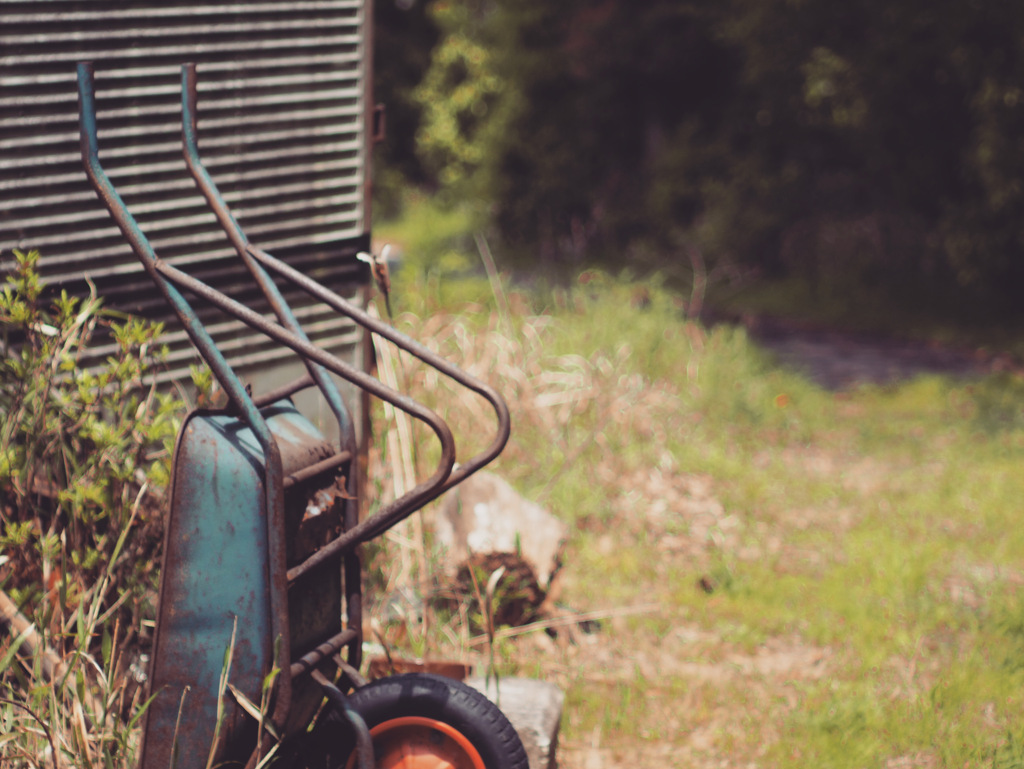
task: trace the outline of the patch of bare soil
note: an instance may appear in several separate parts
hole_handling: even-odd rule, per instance
[[[1013,366],[1013,362],[1008,359],[988,355],[975,350],[955,348],[929,343],[900,340],[877,335],[852,333],[833,330],[803,327],[797,324],[758,317],[747,324],[752,338],[765,349],[772,353],[783,366],[797,370],[827,389],[834,391],[845,391],[863,384],[890,384],[925,374],[942,374],[969,377]]]
[[[826,676],[833,665],[833,651],[809,645],[797,636],[771,638],[751,650],[730,642],[720,634],[699,629],[695,625],[681,624],[659,639],[645,638],[628,647],[619,645],[616,633],[591,638],[579,653],[583,658],[578,673],[584,677],[589,690],[627,685],[641,689],[641,700],[627,717],[639,719],[634,729],[640,738],[627,744],[607,737],[598,725],[581,740],[562,743],[558,763],[564,769],[608,769],[612,767],[639,767],[683,766],[710,767],[755,766],[781,738],[778,726],[789,713],[801,706],[801,683]],[[576,716],[571,710],[565,714],[570,723]]]
[[[598,769],[677,766],[708,767],[760,767],[769,751],[783,739],[780,724],[802,706],[804,684],[828,676],[839,664],[834,650],[809,643],[794,631],[754,643],[736,635],[736,628],[725,625],[708,629],[686,618],[686,610],[671,616],[654,607],[650,628],[616,616],[605,622],[600,632],[576,636],[573,644],[542,642],[548,662],[545,673],[562,686],[584,692],[590,706],[606,696],[610,707],[598,725],[584,727],[584,716],[571,704],[566,708],[564,730],[575,737],[561,741],[558,765],[564,769]],[[654,543],[651,556],[666,564],[682,560],[694,565],[697,574],[723,552],[754,558],[787,548],[785,532],[825,522],[831,527],[852,525],[851,511],[799,510],[754,531],[721,503],[711,477],[678,472],[673,466],[635,470],[623,477],[623,492],[612,503],[616,521],[633,521],[632,528],[604,538],[597,545],[610,556],[642,535]],[[707,600],[714,604],[716,585],[696,582],[670,588],[709,592]],[[655,601],[663,585],[637,585],[638,596]],[[625,690],[636,692],[626,713],[613,709]],[[623,732],[637,735],[624,743]],[[761,543],[753,553],[750,541]],[[625,727],[621,719],[634,720]]]
[[[731,549],[738,547],[741,523],[737,517],[728,514],[713,492],[712,479],[708,476],[680,473],[671,466],[644,468],[624,475],[622,485],[624,492],[612,502],[615,520],[634,521],[634,534],[638,534],[641,528],[656,544],[657,549],[668,555],[678,556],[699,563],[705,562],[708,548]]]

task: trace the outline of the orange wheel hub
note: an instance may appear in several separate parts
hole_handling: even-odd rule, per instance
[[[446,723],[429,718],[408,716],[387,720],[369,730],[373,740],[376,769],[486,769],[478,751],[461,732]],[[348,769],[352,769],[356,764],[354,755],[348,764]]]

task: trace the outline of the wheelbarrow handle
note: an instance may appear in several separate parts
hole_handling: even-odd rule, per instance
[[[87,177],[141,262],[144,268],[177,315],[189,337],[223,388],[230,402],[253,432],[263,452],[266,465],[265,480],[265,497],[268,530],[276,528],[283,530],[283,473],[279,448],[269,428],[249,394],[174,281],[176,271],[159,258],[107,175],[99,158],[95,95],[95,74],[92,62],[80,62],[77,68],[79,104],[81,153]],[[282,655],[290,659],[286,586],[273,584],[270,595],[272,632],[280,641]],[[269,557],[273,569],[285,569],[287,555],[280,537],[271,537]],[[282,676],[275,704],[275,716],[290,708],[291,684],[289,676]]]
[[[99,159],[93,66],[83,62],[78,68],[82,157],[88,178],[150,276],[173,309],[202,357],[206,360],[243,421],[251,428],[261,447],[266,464],[265,492],[272,573],[281,574],[284,578],[271,580],[272,635],[279,640],[281,657],[290,660],[285,540],[273,532],[284,531],[283,510],[283,475],[279,448],[259,410],[189,303],[178,289],[185,289],[274,340],[380,398],[428,425],[437,437],[441,447],[439,460],[433,474],[398,500],[411,511],[433,499],[450,475],[455,461],[455,444],[448,425],[433,411],[383,384],[371,376],[310,343],[307,339],[263,316],[159,258],[107,175]],[[273,720],[282,721],[289,708],[291,683],[285,667],[285,674],[280,677],[274,704]]]
[[[484,398],[495,412],[497,423],[495,434],[487,447],[454,470],[443,483],[424,490],[420,486],[381,509],[374,516],[351,528],[308,560],[288,571],[289,580],[296,579],[322,562],[379,535],[428,502],[434,499],[490,462],[502,451],[510,435],[510,417],[506,403],[497,391],[441,357],[418,342],[403,334],[284,262],[253,246],[237,221],[204,165],[198,147],[197,117],[198,113],[197,76],[195,64],[187,64],[182,67],[182,126],[183,154],[191,175],[235,249],[262,288],[283,323],[288,326],[297,325],[282,295],[267,274],[269,270],[296,285],[311,296],[408,352]],[[363,389],[379,397],[378,383],[375,379]]]

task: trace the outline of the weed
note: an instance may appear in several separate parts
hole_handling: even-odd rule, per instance
[[[1007,734],[1005,743],[995,750],[992,760],[992,769],[1024,769],[1024,737],[1020,734],[1012,731]]]
[[[1018,525],[1024,433],[1019,382],[1010,375],[965,383],[938,377],[833,395],[774,365],[738,328],[704,328],[686,318],[682,300],[660,283],[587,271],[572,285],[548,288],[505,286],[511,331],[503,326],[481,275],[470,288],[456,286],[460,276],[435,269],[425,290],[414,267],[396,283],[397,302],[422,315],[400,314],[398,321],[505,393],[513,407],[513,437],[497,467],[511,482],[572,525],[559,600],[584,612],[609,613],[597,633],[552,645],[526,634],[509,636],[509,666],[559,682],[568,691],[560,765],[616,765],[623,755],[638,766],[664,765],[666,756],[697,763],[790,766],[1012,766],[1020,763],[1021,614],[1016,595],[1024,581],[1024,534]],[[425,375],[410,384],[464,430],[480,412]],[[643,621],[629,622],[611,613],[651,602],[659,608]],[[410,262],[415,261],[415,226],[403,231]],[[469,266],[474,247],[451,240]]]
[[[0,572],[3,588],[28,616],[26,620],[12,604],[5,613],[8,623],[32,624],[16,638],[2,645],[0,728],[0,760],[11,766],[36,766],[51,760],[55,765],[119,767],[132,762],[136,721],[144,705],[128,670],[152,615],[162,524],[159,505],[169,477],[169,456],[182,404],[155,388],[152,374],[165,353],[158,340],[162,327],[104,310],[95,294],[80,302],[64,293],[47,302],[36,269],[39,254],[15,252],[15,264],[0,295],[4,356],[0,364],[0,538],[4,559]],[[109,335],[112,351],[101,371],[83,369],[78,363],[100,330]]]

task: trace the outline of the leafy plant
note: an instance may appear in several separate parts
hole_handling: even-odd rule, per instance
[[[63,292],[51,299],[37,273],[39,253],[14,251],[15,263],[0,294],[0,325],[4,355],[0,363],[0,542],[3,552],[0,583],[33,625],[0,650],[0,736],[0,759],[27,766],[39,765],[48,751],[54,763],[121,766],[141,707],[129,671],[152,608],[162,528],[162,492],[169,479],[170,452],[182,406],[175,396],[156,389],[155,375],[166,352],[159,342],[162,326],[106,310],[95,293],[82,301]],[[103,368],[84,365],[104,351],[108,351]]]
[[[741,329],[695,324],[669,286],[586,270],[572,285],[544,288],[535,277],[507,288],[512,330],[507,330],[479,277],[472,288],[459,270],[423,269],[414,261],[437,231],[411,216],[393,230],[409,257],[394,283],[395,322],[494,385],[512,406],[513,436],[493,469],[571,525],[555,607],[564,623],[496,629],[497,652],[483,633],[485,600],[463,600],[458,616],[434,624],[437,650],[508,676],[527,675],[555,682],[567,693],[557,756],[560,764],[663,766],[667,755],[690,763],[789,766],[1020,766],[1024,616],[1019,599],[1024,543],[1018,521],[1024,444],[1020,382],[1013,374],[965,381],[930,376],[897,385],[828,392],[774,365]],[[436,378],[412,375],[409,388],[464,434],[481,412]],[[497,563],[475,573],[481,595]],[[494,613],[508,594],[496,583]],[[583,617],[602,623],[585,630]]]

